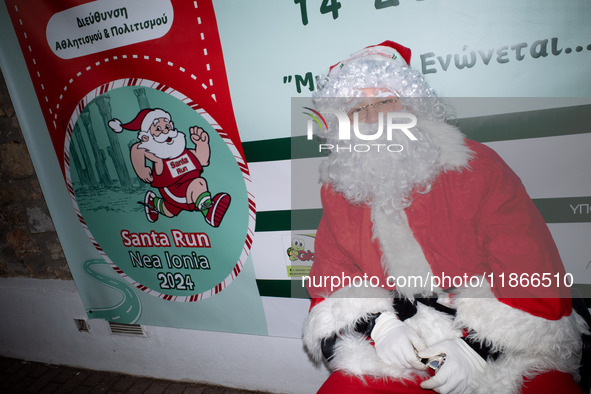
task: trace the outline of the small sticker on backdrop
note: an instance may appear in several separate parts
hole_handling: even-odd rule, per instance
[[[283,247],[285,251],[285,256],[287,275],[290,278],[297,278],[309,275],[310,270],[314,261],[314,247],[315,233],[292,233],[293,234],[283,236]]]

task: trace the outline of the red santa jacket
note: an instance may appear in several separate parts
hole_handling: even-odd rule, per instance
[[[494,151],[484,145],[468,140],[467,145],[475,156],[462,171],[451,171],[440,175],[428,194],[413,194],[411,206],[405,210],[409,226],[425,257],[436,283],[443,282],[445,290],[455,283],[463,283],[459,279],[483,276],[491,285],[492,291],[502,302],[540,317],[555,320],[570,314],[571,308],[569,294],[564,282],[568,282],[559,254],[546,224],[528,195],[519,179]],[[380,278],[380,285],[396,282],[396,266],[383,267],[380,243],[374,233],[370,207],[365,205],[351,205],[341,194],[334,192],[330,185],[325,185],[321,190],[324,212],[316,235],[315,262],[309,277],[328,277],[336,275],[340,277],[375,276]],[[314,299],[332,289],[308,286],[308,290]],[[481,283],[473,279],[473,286]]]

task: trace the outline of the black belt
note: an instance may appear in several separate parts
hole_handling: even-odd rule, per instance
[[[393,299],[393,306],[399,319],[403,321],[412,317],[417,313],[417,302],[432,308],[438,311],[455,317],[456,310],[443,305],[437,302],[437,295],[429,297],[418,297],[411,301],[407,298],[396,296]],[[485,360],[490,359],[494,361],[502,354],[498,351],[493,352],[491,347],[473,339],[468,332],[468,336],[463,339],[471,348]],[[380,316],[380,312],[368,315],[359,321],[355,326],[353,331],[369,337],[375,325],[375,321]],[[321,342],[321,350],[326,360],[330,360],[334,355],[334,348],[340,333],[336,333],[330,337],[324,338]]]

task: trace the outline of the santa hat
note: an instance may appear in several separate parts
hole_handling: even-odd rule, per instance
[[[410,64],[411,50],[395,42],[387,40],[379,44],[367,47],[351,55],[344,60],[330,67],[329,76],[336,74],[346,65],[360,58],[384,58],[388,59],[400,67],[408,67]]]
[[[155,109],[144,109],[139,112],[133,120],[123,125],[119,119],[113,119],[108,124],[113,131],[119,133],[124,129],[132,131],[149,131],[150,127],[156,119],[164,118],[169,121],[171,120],[170,114],[162,109],[157,108]]]

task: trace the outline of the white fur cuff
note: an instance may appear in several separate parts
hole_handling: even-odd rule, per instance
[[[311,310],[304,324],[303,336],[304,344],[314,360],[318,361],[322,360],[321,343],[322,339],[328,338],[341,331],[351,329],[361,320],[369,314],[393,311],[391,292],[384,289],[365,287],[361,288],[347,287],[338,290]]]
[[[485,294],[484,289],[479,290],[477,295],[472,288],[471,295],[463,294],[454,300],[457,310],[455,326],[470,329],[470,337],[477,342],[490,346],[492,351],[500,351],[501,355],[496,361],[488,363],[486,373],[477,377],[478,393],[500,392],[518,393],[524,378],[530,378],[544,372],[554,370],[570,373],[577,379],[581,347],[581,334],[586,331],[586,325],[582,318],[574,312],[569,316],[565,316],[558,320],[550,320],[535,316],[507,305],[503,303],[490,294]],[[493,386],[495,391],[488,391]]]

